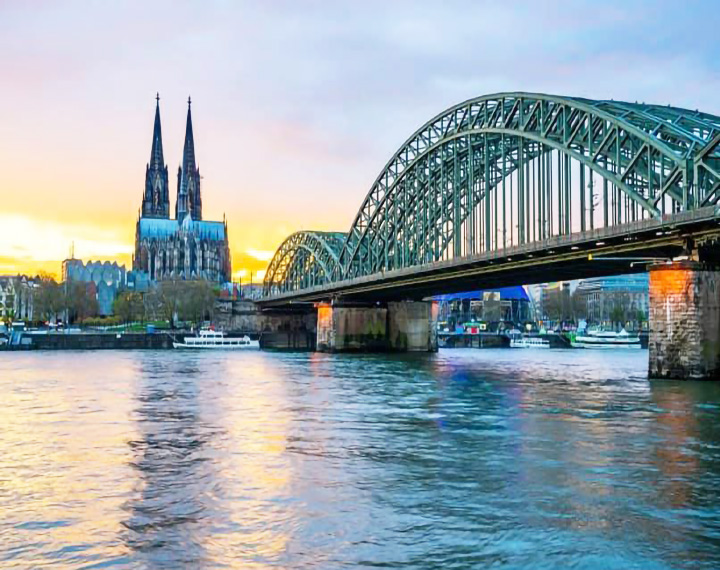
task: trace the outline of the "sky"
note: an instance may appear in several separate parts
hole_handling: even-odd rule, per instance
[[[259,280],[274,251],[288,234],[303,229],[347,231],[368,190],[391,156],[413,132],[442,110],[469,98],[504,91],[524,91],[677,105],[720,115],[720,7],[716,1],[656,2],[610,1],[346,1],[167,1],[139,2],[0,0],[0,274],[48,272],[57,274],[73,243],[76,258],[115,261],[131,266],[136,221],[144,187],[145,165],[149,162],[156,92],[160,94],[164,152],[170,175],[171,211],[174,205],[188,97],[192,95],[195,144],[202,180],[204,219],[228,220],[234,278]]]

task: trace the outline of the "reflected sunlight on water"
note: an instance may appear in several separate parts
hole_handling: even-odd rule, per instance
[[[262,569],[403,567],[410,568],[720,568],[720,385],[646,381],[647,352],[527,351],[457,349],[433,355],[399,356],[248,353],[102,352],[6,353],[0,357],[0,386],[5,407],[0,417],[0,568]]]

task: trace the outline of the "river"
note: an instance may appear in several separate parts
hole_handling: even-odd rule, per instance
[[[310,353],[129,351],[0,353],[0,568],[125,569],[329,569],[362,568],[441,569],[497,568],[652,569],[720,569],[720,384],[647,381],[647,351],[498,350],[456,349],[429,355],[330,355]]]

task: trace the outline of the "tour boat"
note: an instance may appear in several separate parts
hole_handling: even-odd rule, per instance
[[[641,349],[641,342],[639,336],[632,336],[623,328],[620,333],[609,331],[589,331],[578,334],[571,338],[571,346],[575,348],[592,348],[605,349],[610,348],[633,349]]]
[[[515,338],[510,338],[510,348],[550,348],[550,342],[545,339],[534,337],[519,337]]]
[[[172,347],[186,349],[230,349],[234,350],[241,349],[259,349],[259,341],[250,339],[247,335],[240,337],[226,337],[224,333],[208,330],[201,330],[198,336],[193,336],[185,337],[182,342],[174,342]]]

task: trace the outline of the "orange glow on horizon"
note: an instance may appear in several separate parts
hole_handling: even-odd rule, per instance
[[[87,262],[93,260],[116,262],[130,270],[132,266],[135,224],[132,220],[123,219],[92,223],[54,222],[18,214],[0,214],[0,274],[7,275],[23,274],[33,276],[42,273],[50,274],[57,279],[61,276],[62,261],[70,257],[74,245],[74,257]],[[265,236],[259,240],[248,234],[256,229],[233,224],[228,220],[233,270],[232,275],[233,281],[261,283],[264,277],[266,268],[275,251],[273,242]],[[241,244],[252,244],[256,247],[237,247]],[[284,238],[275,238],[278,246]]]

